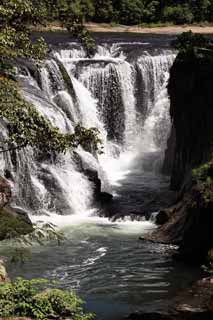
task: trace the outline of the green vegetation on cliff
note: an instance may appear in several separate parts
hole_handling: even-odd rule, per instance
[[[97,129],[94,128],[88,129],[83,128],[79,125],[76,126],[74,134],[61,134],[58,128],[52,126],[50,122],[37,112],[34,106],[27,102],[20,93],[18,85],[14,80],[8,79],[5,77],[0,77],[0,117],[5,120],[8,131],[9,139],[1,142],[0,148],[2,152],[19,148],[25,147],[28,145],[37,148],[41,153],[61,152],[65,152],[68,148],[72,148],[76,147],[80,144],[84,146],[92,142],[94,149],[97,149],[100,142]]]
[[[203,207],[206,207],[211,206],[213,209],[213,161],[210,161],[206,163],[195,169],[193,169],[192,174],[193,172],[193,177],[200,191]]]
[[[191,31],[187,31],[189,32],[183,32],[182,34],[178,35],[176,39],[172,42],[172,46],[179,51],[179,53],[177,59],[181,59],[185,60],[192,59],[203,59],[201,60],[211,57],[213,57],[213,45],[212,41],[203,35],[199,34],[195,34]]]
[[[15,79],[15,66],[17,58],[27,58],[33,60],[37,65],[41,64],[41,60],[44,59],[47,52],[47,46],[42,38],[33,43],[30,39],[30,26],[43,22],[46,16],[45,6],[38,6],[38,2],[27,0],[23,2],[22,0],[2,0],[0,3],[0,118],[2,118],[8,131],[9,139],[1,141],[0,152],[8,151],[18,148],[25,147],[28,145],[35,147],[41,152],[49,153],[50,152],[64,152],[69,148],[76,147],[80,144],[85,145],[92,143],[93,149],[97,149],[100,142],[97,129],[93,128],[89,129],[82,128],[78,124],[74,134],[63,134],[59,132],[58,128],[53,127],[44,117],[37,112],[34,106],[27,102],[21,94],[19,87]],[[68,22],[70,30],[74,24],[74,19],[71,15]],[[85,35],[84,42],[87,38],[87,35],[81,27],[81,32]],[[88,40],[88,50],[91,50],[92,44]],[[35,12],[35,6],[40,7]],[[67,7],[65,13],[69,14]]]

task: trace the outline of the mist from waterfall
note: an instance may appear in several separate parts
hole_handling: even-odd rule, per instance
[[[33,103],[37,110],[55,126],[65,133],[73,133],[75,125],[79,123],[87,128],[94,127],[98,128],[103,144],[103,155],[93,155],[79,147],[74,151],[69,151],[64,155],[58,155],[56,159],[39,159],[36,151],[30,148],[1,156],[2,168],[2,174],[7,170],[11,172],[14,198],[14,205],[19,206],[35,215],[80,215],[87,216],[94,212],[93,187],[85,172],[88,169],[97,171],[102,181],[102,190],[112,192],[113,186],[119,185],[126,176],[137,163],[138,159],[143,162],[149,153],[159,153],[158,159],[162,158],[170,128],[169,103],[166,87],[168,79],[168,73],[175,57],[173,51],[148,52],[141,49],[134,59],[128,57],[130,52],[126,52],[121,43],[116,43],[109,45],[100,45],[94,58],[86,58],[84,50],[78,45],[71,43],[68,49],[58,49],[52,52],[51,56],[36,73],[31,72],[29,65],[20,67],[18,77],[22,86],[23,93],[27,100]],[[70,82],[67,82],[61,70],[61,64],[69,76]],[[124,44],[129,46],[131,52],[134,51],[134,43]],[[153,166],[154,171],[157,165]]]

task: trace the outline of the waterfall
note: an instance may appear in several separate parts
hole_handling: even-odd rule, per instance
[[[100,45],[94,58],[86,58],[85,51],[78,45],[72,42],[67,49],[58,49],[52,52],[51,56],[37,72],[37,76],[28,70],[28,66],[19,68],[18,78],[21,84],[24,96],[30,101],[41,114],[64,133],[73,133],[75,125],[79,123],[87,128],[94,127],[98,128],[103,144],[104,155],[93,155],[79,147],[74,151],[69,151],[64,155],[58,155],[56,159],[42,160],[38,158],[36,151],[29,147],[23,150],[1,155],[1,175],[7,171],[11,173],[11,184],[13,188],[13,203],[33,214],[41,215],[46,214],[75,214],[86,214],[94,206],[93,199],[94,195],[92,183],[85,173],[87,169],[96,170],[102,181],[102,190],[110,191],[112,187],[120,177],[120,172],[129,171],[134,160],[139,154],[158,152],[162,155],[165,147],[170,128],[169,111],[169,102],[166,88],[169,71],[175,57],[173,51],[165,51],[160,53],[144,51],[143,47],[138,51],[133,60],[134,43],[126,44],[119,43]],[[64,76],[61,65],[69,77],[69,82]],[[2,133],[6,132],[3,126]]]

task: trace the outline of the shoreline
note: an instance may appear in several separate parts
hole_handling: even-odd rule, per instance
[[[148,34],[175,35],[180,34],[183,32],[190,31],[190,30],[195,33],[208,34],[213,34],[213,25],[201,26],[192,25],[188,25],[174,26],[176,25],[155,27],[154,26],[148,27],[149,26],[144,27],[136,26],[116,26],[114,27],[109,25],[101,24],[88,23],[86,26],[90,32],[102,32],[129,33],[135,33]]]
[[[124,25],[112,26],[108,24],[88,23],[84,26],[86,26],[90,32],[97,33],[132,33],[145,34],[168,35],[175,35],[183,33],[181,32],[191,31],[195,33],[206,34],[213,34],[213,24],[205,25],[204,26],[200,25],[181,25],[179,26],[175,25],[167,26],[169,25],[161,26],[126,26]],[[62,27],[56,22],[52,24],[50,24],[46,27],[40,26],[42,27],[32,28],[32,31],[41,32],[66,32],[66,29]]]

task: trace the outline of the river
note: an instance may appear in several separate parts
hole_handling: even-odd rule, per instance
[[[107,36],[102,39],[98,38],[98,50],[93,58],[88,59],[79,44],[71,41],[59,45],[54,41],[51,54],[44,66],[35,72],[35,68],[28,64],[19,66],[19,78],[25,97],[53,124],[59,127],[62,132],[72,132],[75,125],[80,123],[86,127],[95,127],[99,129],[103,145],[103,155],[94,155],[79,147],[74,153],[70,151],[53,159],[40,159],[35,151],[29,148],[16,153],[16,161],[8,154],[1,160],[4,165],[4,170],[9,170],[14,178],[13,183],[14,205],[26,210],[35,222],[39,220],[53,222],[67,237],[59,247],[53,242],[41,247],[33,245],[31,259],[21,266],[15,266],[8,263],[8,270],[11,277],[22,276],[29,278],[40,277],[56,281],[58,287],[76,290],[79,295],[86,301],[86,310],[95,312],[100,320],[119,319],[136,310],[151,311],[165,309],[172,297],[183,288],[187,287],[197,277],[199,272],[180,263],[173,261],[171,255],[174,251],[172,247],[140,241],[138,237],[155,228],[154,222],[145,220],[151,217],[152,213],[171,204],[175,196],[169,189],[169,177],[162,175],[160,171],[171,126],[167,88],[169,72],[176,54],[169,46],[168,38],[145,36],[141,37]],[[102,190],[113,194],[114,198],[111,204],[103,208],[94,203],[93,187],[85,172],[89,169],[97,171],[102,183]],[[115,222],[103,216],[118,217]],[[70,80],[64,78],[64,72],[68,75]],[[65,71],[61,73],[61,65]]]

